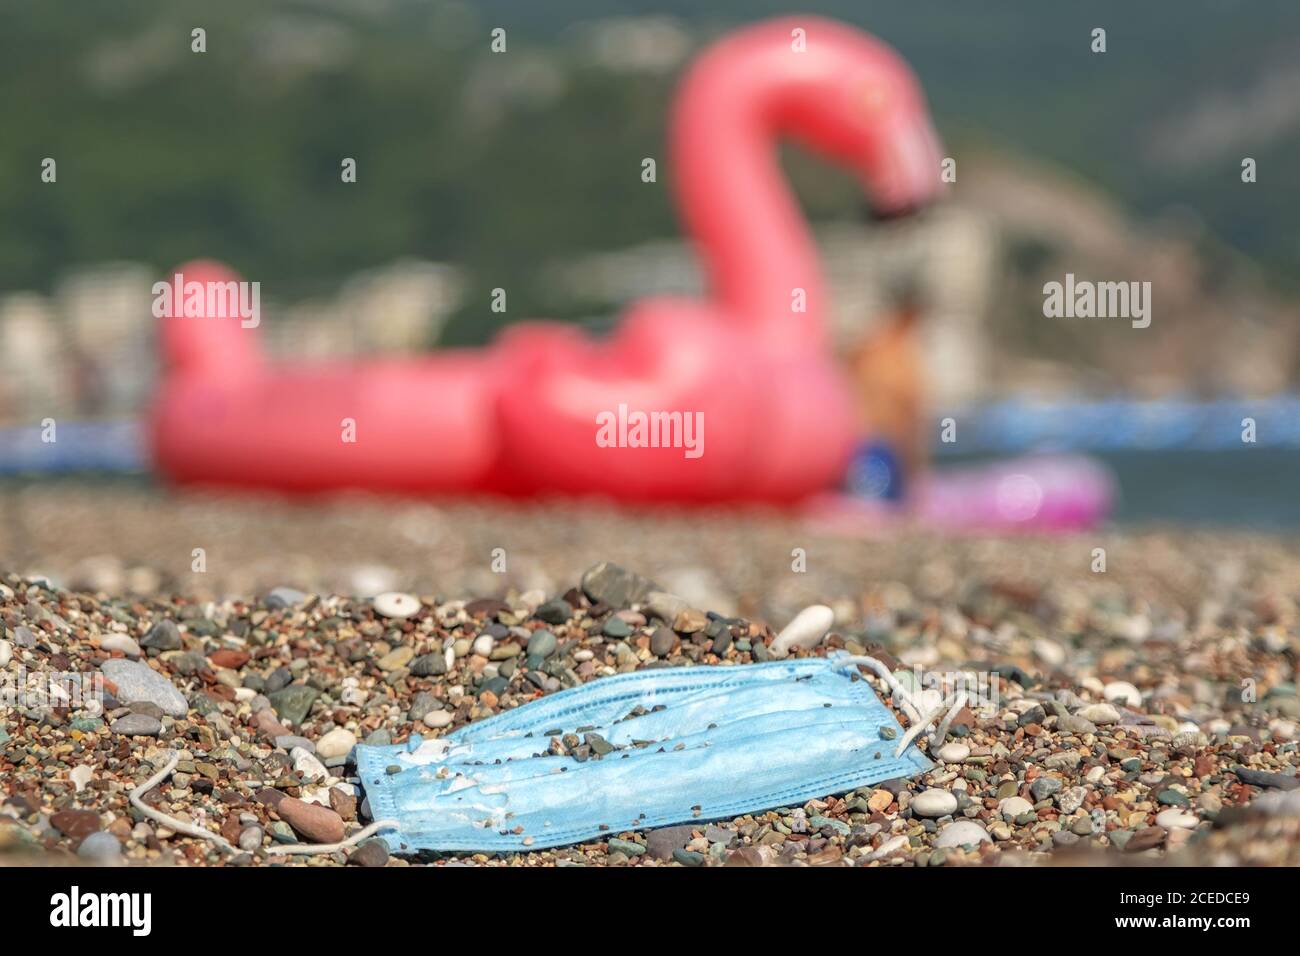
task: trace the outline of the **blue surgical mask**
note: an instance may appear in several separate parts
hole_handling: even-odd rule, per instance
[[[523,851],[564,845],[634,830],[717,819],[783,806],[923,772],[933,765],[911,742],[942,710],[923,720],[907,695],[877,661],[840,654],[836,657],[795,659],[753,665],[650,669],[602,679],[548,696],[435,739],[412,738],[403,745],[357,747],[358,772],[379,831],[393,851]],[[870,666],[895,690],[914,725],[907,735],[856,667]]]

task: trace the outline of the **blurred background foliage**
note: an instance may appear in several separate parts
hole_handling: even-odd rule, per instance
[[[1137,215],[1191,215],[1218,239],[1255,259],[1277,285],[1296,287],[1300,263],[1300,66],[1300,5],[1290,0],[1202,0],[1141,4],[1120,0],[1067,4],[823,0],[815,5],[759,0],[487,0],[472,4],[434,0],[119,0],[113,3],[0,1],[0,288],[48,289],[62,271],[102,260],[140,260],[161,271],[196,255],[225,259],[250,278],[274,278],[281,293],[308,295],[327,290],[347,273],[407,256],[457,263],[467,271],[470,292],[443,341],[484,341],[494,330],[487,289],[509,286],[511,316],[563,312],[537,278],[547,261],[676,234],[664,147],[665,113],[678,69],[615,69],[591,56],[589,24],[615,17],[672,17],[696,46],[739,22],[808,8],[864,26],[896,46],[919,71],[951,153],[982,144],[1034,154],[1111,191]],[[813,219],[856,216],[863,203],[852,181],[807,158],[790,156],[786,164]],[[1239,165],[1244,155],[1258,160],[1261,188],[1242,188]],[[659,188],[641,183],[639,166],[646,155],[659,158]],[[40,183],[40,163],[47,156],[58,162],[58,188]],[[508,56],[489,52],[489,31],[507,29]],[[1107,28],[1108,53],[1090,53],[1089,32]],[[358,183],[339,180],[344,156],[358,160]],[[207,30],[207,53],[190,52],[190,30]]]

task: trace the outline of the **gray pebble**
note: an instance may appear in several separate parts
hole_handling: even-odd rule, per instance
[[[408,710],[408,719],[415,723],[421,721],[430,712],[444,710],[443,702],[430,692],[422,692],[415,695]]]
[[[572,607],[562,599],[558,599],[544,603],[534,612],[536,617],[546,623],[556,625],[565,623],[573,613]]]
[[[288,587],[278,587],[273,589],[264,600],[264,604],[271,609],[280,609],[297,606],[306,600],[307,596],[304,592]]]
[[[652,591],[647,594],[645,604],[648,611],[654,616],[671,625],[676,619],[679,614],[688,609],[690,605],[682,598],[672,593],[661,591]]]
[[[1046,799],[1061,790],[1062,786],[1062,781],[1056,778],[1044,776],[1038,776],[1030,786],[1030,790],[1036,800],[1040,801]]]
[[[389,859],[389,851],[384,841],[380,839],[371,839],[362,844],[348,856],[347,864],[365,867],[382,867],[386,865]]]
[[[737,835],[735,831],[727,828],[716,826],[708,826],[705,831],[705,838],[711,843],[718,843],[728,847],[735,840]]]
[[[409,665],[410,672],[415,676],[424,677],[435,676],[445,674],[447,670],[445,651],[422,655],[415,658]]]
[[[158,718],[147,714],[129,713],[112,722],[110,726],[111,732],[127,736],[158,736],[162,731],[162,723]]]
[[[603,603],[615,608],[628,608],[634,603],[644,603],[651,591],[662,591],[653,581],[610,562],[601,562],[586,570],[581,579],[581,588],[590,600]]]
[[[264,836],[263,830],[257,826],[253,826],[244,830],[240,835],[238,843],[241,850],[252,852],[260,848],[262,844]]]
[[[1283,790],[1293,790],[1300,787],[1300,777],[1279,773],[1267,772],[1239,766],[1234,768],[1232,772],[1237,775],[1241,782],[1253,786],[1275,788]]]
[[[139,644],[143,648],[164,651],[177,650],[182,647],[182,639],[178,628],[174,621],[167,619],[156,622]]]
[[[183,718],[188,712],[189,706],[182,694],[169,680],[151,669],[147,664],[123,659],[113,659],[103,662],[101,669],[105,677],[117,686],[117,699],[124,703],[146,701],[159,706],[166,715]]]
[[[674,851],[683,847],[691,840],[694,827],[689,824],[659,828],[651,831],[646,836],[646,849],[651,857],[658,860],[666,860],[671,859]]]

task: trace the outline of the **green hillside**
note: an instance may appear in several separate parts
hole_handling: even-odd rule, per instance
[[[0,1],[0,289],[47,288],[69,266],[108,259],[139,259],[162,268],[197,254],[224,258],[289,297],[327,288],[345,273],[406,255],[463,263],[476,290],[511,285],[511,315],[553,310],[532,280],[543,261],[582,250],[606,249],[676,232],[664,168],[655,187],[639,182],[640,157],[662,155],[663,118],[672,75],[609,71],[582,55],[579,24],[602,16],[677,16],[698,41],[736,23],[770,13],[811,8],[867,26],[900,48],[921,74],[949,148],[984,142],[1057,161],[1113,191],[1138,214],[1192,213],[1224,240],[1255,258],[1282,284],[1300,274],[1300,238],[1291,220],[1300,209],[1300,99],[1294,93],[1300,50],[1300,5],[1285,0],[1125,3],[826,2],[818,5],[721,0],[704,5],[683,0],[491,0],[471,5],[429,0],[254,0],[86,3]],[[850,181],[801,158],[790,166],[813,217],[852,215],[860,202]],[[510,31],[509,68],[488,53],[488,31],[499,25]],[[479,314],[459,326],[457,338],[481,339],[491,332]],[[1245,187],[1238,176],[1243,155],[1259,161],[1259,183]],[[1108,29],[1108,53],[1091,54],[1088,34],[1095,25]],[[358,159],[358,183],[340,182],[341,158]],[[39,181],[44,157],[58,160],[57,186]],[[208,53],[190,52],[190,30],[206,28]]]

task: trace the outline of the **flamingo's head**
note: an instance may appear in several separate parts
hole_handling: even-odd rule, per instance
[[[806,26],[806,45],[803,52],[791,51],[780,57],[785,74],[773,99],[779,125],[814,149],[848,166],[857,173],[878,216],[890,217],[916,210],[938,196],[943,188],[943,156],[919,82],[904,60],[887,45],[860,31],[836,22],[817,19],[790,18],[786,23]],[[776,31],[782,43],[790,43],[785,25]]]

